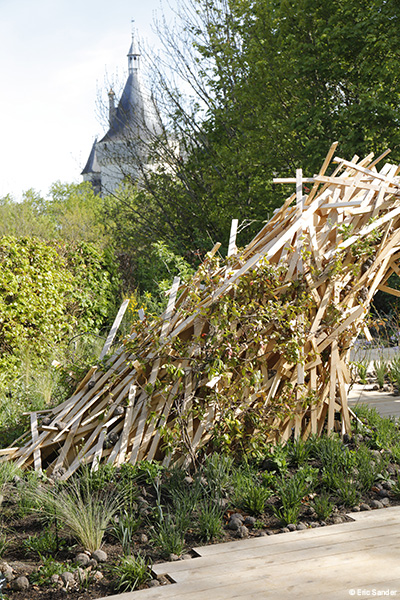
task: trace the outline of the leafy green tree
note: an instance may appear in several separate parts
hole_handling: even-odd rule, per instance
[[[398,7],[394,0],[195,0],[185,0],[175,27],[159,28],[165,48],[153,65],[159,77],[159,104],[165,112],[164,133],[152,144],[153,167],[147,172],[143,164],[142,193],[126,199],[126,216],[146,230],[151,239],[161,239],[176,251],[184,255],[194,248],[207,249],[216,241],[226,243],[232,217],[250,225],[238,240],[245,242],[283,199],[286,190],[272,188],[272,178],[277,175],[293,175],[296,168],[301,167],[308,176],[317,171],[331,143],[336,139],[340,143],[338,153],[346,158],[392,148],[394,162],[400,158],[400,85],[398,68],[400,33]],[[173,64],[173,78],[167,78],[163,64],[170,68]],[[139,226],[133,235],[140,238]]]
[[[24,193],[20,202],[15,201],[10,195],[0,199],[0,235],[27,236],[34,236],[47,240],[67,240],[71,242],[78,242],[82,241],[94,243],[100,248],[104,247],[108,242],[105,232],[103,213],[103,199],[95,194],[91,185],[87,182],[72,184],[57,182],[51,186],[48,196],[44,198],[32,189]]]

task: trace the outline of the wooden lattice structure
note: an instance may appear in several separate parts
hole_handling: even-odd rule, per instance
[[[0,451],[4,460],[13,459],[20,467],[46,468],[48,473],[59,471],[63,478],[69,477],[83,461],[96,468],[100,461],[116,465],[145,459],[160,459],[166,463],[191,461],[202,447],[205,452],[218,438],[216,432],[227,432],[227,415],[243,425],[247,436],[260,435],[273,442],[333,431],[351,433],[351,414],[347,402],[347,389],[350,379],[347,361],[351,345],[361,330],[369,337],[365,319],[374,294],[380,289],[400,297],[400,292],[389,287],[388,280],[393,273],[400,274],[400,191],[397,165],[380,164],[386,153],[374,161],[372,155],[361,160],[333,158],[336,168],[330,166],[337,146],[333,144],[318,175],[305,179],[300,169],[293,179],[277,179],[274,183],[296,184],[296,190],[243,251],[236,250],[234,221],[227,260],[217,262],[218,243],[187,286],[175,279],[165,312],[160,319],[148,319],[143,315],[131,335],[112,356],[90,370],[69,399],[46,414],[31,414],[31,429],[13,447]],[[290,318],[285,318],[284,310],[291,311]]]

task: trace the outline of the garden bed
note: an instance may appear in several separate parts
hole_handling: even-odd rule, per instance
[[[0,569],[7,579],[2,588],[4,597],[15,600],[57,600],[66,596],[75,600],[95,599],[129,590],[170,583],[165,577],[158,579],[152,574],[151,564],[171,560],[196,559],[194,548],[207,544],[264,535],[275,535],[294,530],[326,526],[351,520],[351,511],[372,510],[400,504],[400,439],[398,426],[394,421],[380,418],[375,411],[359,408],[360,423],[352,438],[311,438],[307,441],[291,441],[285,446],[255,448],[253,457],[234,461],[232,457],[215,454],[205,459],[196,471],[186,472],[179,468],[165,469],[157,463],[144,461],[134,466],[125,464],[118,468],[103,465],[95,472],[83,468],[68,482],[47,479],[32,472],[23,474],[9,463],[1,465],[3,500]],[[29,585],[28,589],[15,591],[17,583]],[[105,554],[95,554],[98,546]]]

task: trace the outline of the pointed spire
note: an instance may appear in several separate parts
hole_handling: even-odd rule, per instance
[[[130,75],[134,70],[138,70],[139,66],[139,61],[140,53],[135,40],[133,23],[134,25],[134,21],[132,18],[132,39],[130,47],[127,55],[128,57],[128,70]]]

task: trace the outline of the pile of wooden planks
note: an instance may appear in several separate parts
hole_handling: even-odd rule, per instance
[[[333,431],[351,433],[351,415],[347,403],[349,349],[361,330],[370,338],[364,319],[377,289],[399,296],[400,292],[391,288],[387,281],[392,274],[400,274],[400,194],[399,167],[388,163],[379,166],[386,153],[375,160],[372,155],[349,161],[335,157],[336,142],[331,148],[319,174],[305,179],[299,169],[294,179],[277,179],[273,182],[296,186],[296,190],[243,251],[238,251],[235,244],[237,221],[233,222],[227,259],[217,259],[218,243],[189,283],[181,286],[177,277],[169,294],[167,309],[161,318],[146,318],[143,313],[132,333],[112,356],[92,368],[69,399],[46,414],[31,414],[31,429],[13,447],[0,451],[4,460],[11,459],[21,467],[43,469],[67,479],[84,462],[96,469],[100,462],[118,465],[127,461],[133,464],[142,459],[163,460],[165,464],[194,461],[199,451],[231,444],[236,449],[261,440],[274,442]]]

